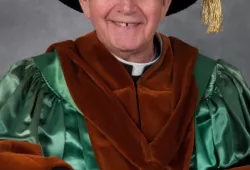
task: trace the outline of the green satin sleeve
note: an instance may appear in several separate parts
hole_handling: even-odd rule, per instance
[[[3,78],[0,82],[0,138],[1,140],[5,139],[22,141],[26,141],[34,143],[38,143],[37,132],[37,126],[39,119],[39,115],[36,114],[37,112],[30,116],[31,111],[34,107],[28,103],[30,101],[35,100],[33,95],[35,91],[34,87],[30,89],[33,85],[31,84],[39,82],[37,80],[30,77],[37,77],[36,70],[33,63],[29,60],[23,60],[18,62],[10,67],[9,71],[5,74]]]
[[[195,130],[195,146],[193,156],[195,161],[191,163],[191,169],[203,170],[214,169],[225,169],[250,164],[250,91],[242,75],[238,69],[222,60],[219,60],[214,70],[207,88],[204,97],[199,106],[195,117],[196,121]]]
[[[36,57],[20,61],[11,66],[9,70],[0,81],[0,140],[8,140],[25,141],[40,145],[44,156],[46,157],[55,156],[67,162],[76,170],[95,170],[99,169],[95,161],[94,155],[92,151],[90,142],[83,116],[75,106],[66,86],[58,57],[56,52],[52,52]]]

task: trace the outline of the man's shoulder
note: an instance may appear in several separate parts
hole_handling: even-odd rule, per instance
[[[56,51],[51,51],[53,52],[46,52],[36,56],[31,57],[31,58],[39,69],[42,70],[46,68],[51,66],[52,65],[56,64],[58,61],[58,56]]]
[[[50,70],[47,68],[54,68],[54,66],[58,65],[58,58],[56,52],[48,52],[33,56],[23,59],[17,61],[11,65],[9,67],[8,71],[2,76],[0,80],[2,80],[6,77],[13,77],[13,80],[17,78],[18,82],[26,80],[33,77],[40,72],[41,73],[48,73]],[[53,73],[52,71],[50,74],[50,76],[52,72]]]
[[[201,54],[200,53],[197,57],[194,70],[194,74],[195,76],[196,82],[198,89],[198,97],[200,100],[203,95],[209,82],[211,76],[216,65],[216,61],[213,59]]]

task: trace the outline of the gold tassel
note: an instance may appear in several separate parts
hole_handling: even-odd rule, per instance
[[[223,30],[223,16],[222,9],[221,0],[202,0],[202,11],[201,9],[202,15],[202,23],[207,26],[208,26],[207,32],[209,33],[213,33],[222,32]]]

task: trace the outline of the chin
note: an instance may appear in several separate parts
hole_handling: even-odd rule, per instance
[[[139,44],[131,43],[129,44],[125,43],[121,43],[117,44],[113,44],[113,46],[116,46],[114,47],[120,50],[125,52],[126,51],[132,51],[138,49],[140,45]]]
[[[141,43],[139,42],[142,42],[137,40],[139,39],[128,39],[121,37],[114,37],[111,41],[113,46],[114,46],[120,49],[135,49],[139,47]]]

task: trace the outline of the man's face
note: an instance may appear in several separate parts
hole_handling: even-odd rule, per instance
[[[83,10],[86,17],[90,19],[96,31],[98,36],[102,43],[109,47],[113,53],[117,49],[124,51],[132,51],[140,48],[151,41],[152,41],[154,35],[157,30],[158,25],[165,17],[165,15],[170,5],[171,0],[80,0],[81,5]],[[129,26],[124,27],[116,25],[115,21],[130,23],[139,23],[135,27]]]

